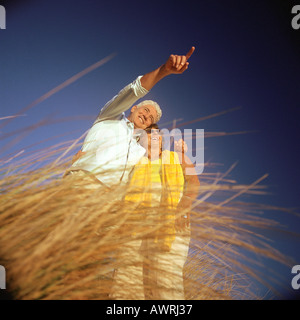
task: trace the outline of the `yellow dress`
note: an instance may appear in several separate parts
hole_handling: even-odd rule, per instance
[[[124,200],[142,204],[142,206],[152,208],[162,206],[165,208],[165,213],[159,216],[158,221],[161,227],[156,232],[154,240],[164,251],[169,251],[175,238],[175,210],[182,196],[184,185],[184,177],[179,159],[176,153],[164,150],[160,159],[150,161],[147,157],[143,157],[137,165],[136,165],[129,184],[130,188],[130,192],[126,196]],[[147,217],[137,217],[141,220]]]

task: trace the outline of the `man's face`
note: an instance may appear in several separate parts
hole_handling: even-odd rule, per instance
[[[145,129],[150,126],[150,125],[155,123],[155,121],[157,118],[157,113],[155,107],[151,105],[147,105],[137,108],[137,106],[132,107],[130,117],[130,121],[133,122],[135,128],[141,129]]]

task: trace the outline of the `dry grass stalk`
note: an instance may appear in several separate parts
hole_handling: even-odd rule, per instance
[[[112,283],[112,274],[113,270],[126,264],[131,265],[131,261],[120,261],[116,252],[124,247],[133,239],[143,239],[146,235],[150,237],[162,227],[155,222],[139,218],[147,215],[147,210],[138,204],[126,203],[123,199],[125,194],[132,191],[125,186],[119,186],[108,193],[101,190],[92,190],[73,186],[83,184],[72,176],[62,180],[62,175],[69,166],[71,160],[68,156],[79,144],[79,139],[73,142],[63,143],[31,154],[24,152],[1,161],[0,204],[0,264],[4,265],[7,271],[7,284],[15,299],[108,299]],[[251,278],[264,282],[264,274],[259,275],[256,269],[257,260],[248,258],[253,255],[266,257],[284,264],[289,262],[288,258],[271,246],[269,240],[263,236],[263,231],[269,229],[280,230],[281,226],[276,221],[264,218],[262,214],[266,206],[235,201],[243,194],[253,195],[264,194],[265,186],[258,185],[264,177],[249,185],[240,185],[228,177],[234,166],[224,173],[204,173],[200,176],[201,184],[198,200],[194,203],[191,214],[191,242],[189,256],[184,269],[185,299],[252,299],[263,298],[252,292]],[[163,214],[166,209],[162,206],[155,212],[158,216]],[[126,291],[134,293],[135,289],[133,285]],[[166,270],[157,270],[165,273],[166,277],[170,276]],[[221,201],[211,201],[218,195]]]

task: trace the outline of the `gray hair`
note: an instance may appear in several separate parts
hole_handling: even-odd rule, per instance
[[[150,105],[154,107],[155,107],[157,114],[157,118],[155,122],[158,122],[160,119],[162,115],[162,111],[159,105],[155,101],[149,100],[145,100],[136,105],[137,107],[138,108],[139,108],[146,105]]]

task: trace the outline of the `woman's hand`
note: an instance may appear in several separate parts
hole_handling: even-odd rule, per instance
[[[188,147],[186,143],[183,139],[181,139],[177,141],[174,141],[174,151],[178,153],[186,153],[188,149]]]
[[[190,212],[192,205],[192,200],[190,197],[186,197],[184,195],[178,205],[177,210],[177,214],[175,214],[179,217],[175,220],[175,229],[178,231],[182,231],[189,227],[190,225]]]

